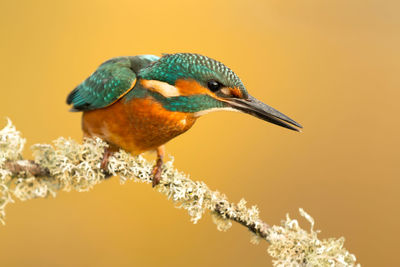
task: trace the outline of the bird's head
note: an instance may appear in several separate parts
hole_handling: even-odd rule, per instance
[[[148,89],[160,95],[159,99],[165,108],[172,111],[176,111],[192,113],[197,117],[212,111],[219,110],[231,110],[243,112],[277,125],[293,130],[298,131],[302,126],[290,118],[271,107],[265,104],[248,94],[247,90],[238,76],[230,69],[220,62],[199,54],[183,53],[165,55],[147,67],[141,70],[138,75],[143,86]]]

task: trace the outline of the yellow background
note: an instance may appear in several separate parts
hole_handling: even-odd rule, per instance
[[[294,217],[301,206],[314,217],[323,237],[346,236],[345,246],[366,266],[393,266],[398,264],[400,159],[399,88],[400,5],[398,1],[339,0],[273,1],[41,1],[3,1],[0,5],[0,80],[1,84],[0,111],[1,124],[5,125],[5,117],[10,117],[28,140],[28,146],[38,142],[48,142],[62,135],[81,140],[80,114],[67,112],[66,95],[104,60],[121,55],[154,54],[181,52],[196,52],[218,59],[230,67],[241,77],[250,93],[303,124],[304,132],[300,134],[269,124],[244,114],[224,112],[210,114],[200,119],[193,129],[168,144],[167,151],[175,157],[177,167],[228,195],[233,202],[243,197],[259,206],[262,218],[270,224],[278,224],[288,211]],[[266,253],[267,243],[256,246],[249,243],[249,233],[237,224],[227,233],[218,232],[208,215],[196,225],[191,224],[185,211],[177,209],[147,185],[129,183],[122,186],[115,177],[87,193],[60,193],[57,198],[40,199],[12,204],[7,209],[7,225],[0,228],[0,266],[270,266],[272,260]]]

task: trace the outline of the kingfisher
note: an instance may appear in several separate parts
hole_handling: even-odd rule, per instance
[[[135,156],[147,151],[157,151],[157,159],[152,172],[153,176],[152,183],[153,187],[160,183],[163,160],[165,153],[164,145],[170,140],[190,129],[199,117],[210,112],[221,110],[237,111],[249,114],[265,121],[296,131],[300,131],[301,125],[280,112],[258,100],[249,94],[239,77],[230,69],[221,62],[199,54],[189,53],[177,53],[173,54],[165,54],[161,57],[150,55],[126,56],[113,58],[101,64],[96,71],[74,89],[67,97],[67,104],[72,106],[71,111],[82,112],[82,129],[85,137],[98,137],[104,140],[107,144],[100,167],[106,174],[109,157],[121,148]]]

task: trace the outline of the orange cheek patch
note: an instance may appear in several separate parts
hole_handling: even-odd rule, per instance
[[[186,96],[202,94],[207,94],[212,96],[215,97],[215,94],[210,91],[209,89],[204,87],[196,81],[192,79],[180,79],[176,81],[175,86],[177,87],[179,91],[181,96]]]
[[[242,93],[239,88],[235,87],[233,88],[231,88],[230,91],[232,95],[238,98],[242,98],[243,97]]]

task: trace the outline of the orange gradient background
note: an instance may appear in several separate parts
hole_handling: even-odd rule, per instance
[[[346,236],[345,245],[364,266],[395,266],[398,262],[400,169],[399,165],[400,133],[399,115],[400,83],[400,32],[399,1],[337,0],[277,1],[38,1],[3,1],[0,5],[0,61],[0,121],[3,126],[8,116],[28,140],[26,156],[30,156],[29,146],[37,142],[48,143],[60,136],[81,140],[80,114],[69,112],[64,100],[68,93],[107,58],[124,55],[197,52],[222,61],[240,76],[250,93],[303,124],[304,133],[295,133],[240,113],[220,112],[207,115],[200,119],[193,128],[167,145],[167,152],[175,157],[176,167],[228,195],[231,200],[237,202],[243,197],[252,205],[258,204],[263,219],[270,224],[279,224],[288,211],[295,218],[300,206],[314,217],[322,238]],[[267,244],[253,245],[249,242],[250,234],[238,224],[226,233],[218,232],[208,214],[196,225],[191,224],[185,211],[174,208],[172,203],[146,185],[129,182],[121,187],[117,178],[112,178],[87,193],[62,192],[55,198],[17,202],[7,207],[7,225],[0,228],[0,266],[271,266],[271,258],[266,254]],[[310,226],[303,220],[299,220],[306,229]]]

